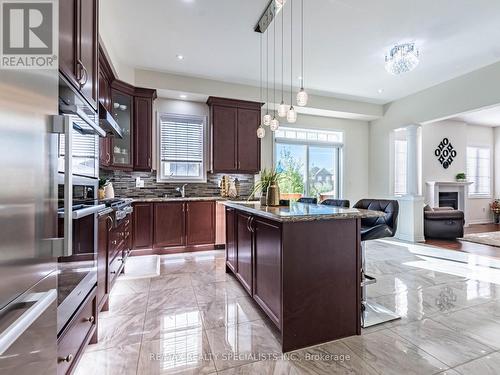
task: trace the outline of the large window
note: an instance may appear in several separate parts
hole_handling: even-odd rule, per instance
[[[275,134],[275,165],[277,170],[283,173],[285,177],[280,184],[280,190],[281,194],[290,198],[297,198],[303,195],[308,196],[339,198],[341,194],[341,165],[343,134],[338,132],[291,128],[281,127]]]
[[[467,177],[469,181],[473,182],[469,188],[469,196],[479,196],[489,197],[491,194],[491,178],[490,157],[491,153],[489,147],[467,147]]]
[[[159,166],[159,170],[157,178],[159,182],[206,182],[205,149],[205,134],[206,122],[204,117],[194,116],[186,116],[166,114],[159,114]]]

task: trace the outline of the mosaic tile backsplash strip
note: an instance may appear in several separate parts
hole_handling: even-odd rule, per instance
[[[113,184],[116,197],[145,198],[162,197],[166,195],[172,197],[177,195],[175,188],[184,185],[181,183],[158,183],[156,180],[156,172],[136,172],[112,171],[100,170],[100,177],[110,180]],[[225,174],[215,174],[207,173],[207,183],[193,183],[187,184],[185,188],[186,196],[197,197],[209,197],[220,196],[220,190],[219,185],[220,181]],[[227,175],[231,178],[237,179],[237,187],[240,197],[246,198],[250,195],[254,185],[255,176],[251,174],[238,174],[236,175]],[[144,182],[144,187],[140,188],[136,188],[136,177],[140,177]]]

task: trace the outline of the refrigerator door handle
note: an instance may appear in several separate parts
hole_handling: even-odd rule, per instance
[[[0,334],[0,356],[4,354],[21,335],[48,309],[57,298],[57,293],[55,289],[52,289],[44,293],[40,293],[40,297],[35,299],[35,303],[6,329]],[[30,298],[21,302],[33,302],[33,297]]]
[[[64,156],[64,239],[61,253],[57,254],[57,256],[71,256],[73,253],[72,244],[73,246],[73,214],[72,210],[73,200],[73,174],[72,170],[73,166],[72,154],[73,146],[73,126],[71,116],[67,115],[58,115],[53,117],[53,132],[61,134],[64,134],[65,147]]]

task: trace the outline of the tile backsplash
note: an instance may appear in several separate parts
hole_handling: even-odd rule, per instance
[[[100,170],[100,177],[110,180],[113,184],[115,196],[120,197],[146,198],[157,197],[162,197],[166,194],[169,196],[177,196],[175,188],[184,184],[180,183],[159,183],[156,179],[156,172],[133,172]],[[185,186],[186,196],[212,197],[221,195],[219,185],[221,177],[228,174],[215,174],[207,173],[207,183],[190,183]],[[237,180],[236,184],[240,197],[247,198],[251,193],[254,184],[255,176],[252,174],[236,174],[228,176]],[[136,188],[136,177],[140,177],[144,182],[144,187],[140,188]]]

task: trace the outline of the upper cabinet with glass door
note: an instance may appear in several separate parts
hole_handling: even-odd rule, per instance
[[[123,138],[112,138],[111,150],[113,166],[127,168],[133,168],[132,151],[132,142],[133,96],[123,92],[113,89],[112,92],[112,115],[122,130]]]

